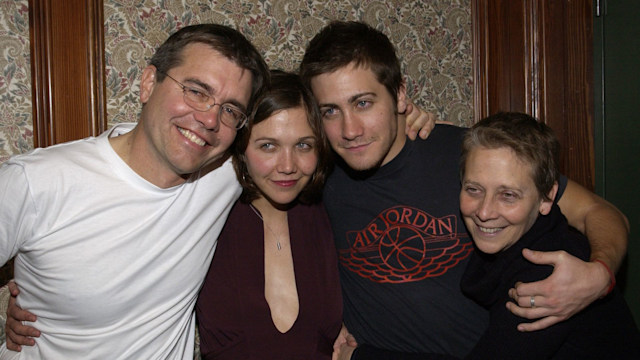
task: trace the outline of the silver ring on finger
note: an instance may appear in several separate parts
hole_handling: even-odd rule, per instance
[[[535,301],[534,296],[531,296],[530,298],[530,302],[531,308],[534,308],[535,306]]]

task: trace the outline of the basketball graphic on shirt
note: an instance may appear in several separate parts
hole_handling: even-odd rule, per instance
[[[406,225],[400,225],[389,228],[380,238],[379,249],[380,257],[382,261],[392,268],[401,269],[405,271],[410,270],[420,265],[421,261],[424,257],[425,253],[425,242],[422,235],[416,230]]]
[[[426,278],[440,276],[469,256],[473,249],[473,244],[466,232],[458,233],[457,217],[453,215],[434,217],[419,209],[405,206],[396,206],[383,211],[362,229],[347,233],[347,241],[350,247],[345,249],[339,249],[339,261],[352,272],[376,282],[385,283],[400,283],[418,281]]]

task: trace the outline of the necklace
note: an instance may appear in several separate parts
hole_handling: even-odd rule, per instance
[[[267,223],[266,223],[261,215],[257,209],[251,204],[249,204],[250,207],[255,214],[260,218],[263,223],[272,234],[275,238],[277,243],[277,248],[279,252],[282,248],[281,244],[280,239]]]

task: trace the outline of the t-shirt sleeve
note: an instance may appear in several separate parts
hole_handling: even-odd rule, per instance
[[[21,165],[6,163],[0,166],[0,207],[0,264],[4,264],[16,254],[21,246],[29,237],[32,232],[36,216],[35,206],[24,169]]]

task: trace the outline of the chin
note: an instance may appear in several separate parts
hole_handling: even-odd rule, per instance
[[[369,159],[360,157],[348,157],[342,156],[343,159],[351,169],[358,171],[365,171],[372,170],[379,167],[380,161],[373,161]]]
[[[486,241],[482,240],[478,241],[474,239],[477,248],[481,251],[486,254],[495,254],[500,252],[506,249],[506,247],[503,243],[499,243],[494,240]]]

